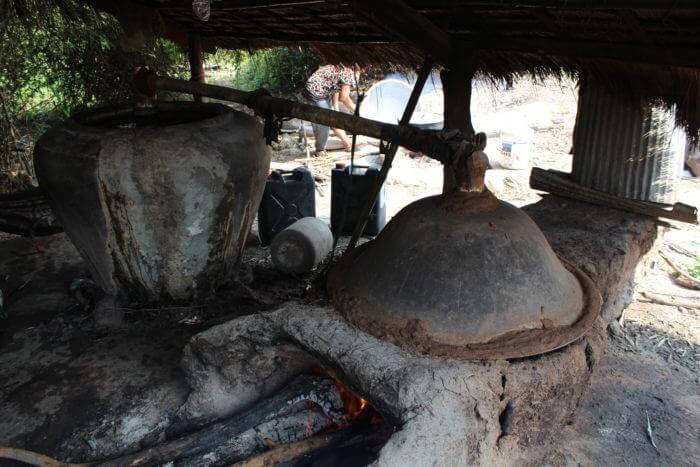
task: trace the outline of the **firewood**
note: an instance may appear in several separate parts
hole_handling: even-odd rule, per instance
[[[686,300],[678,298],[671,296],[666,297],[652,292],[642,292],[642,295],[647,298],[650,302],[663,305],[669,306],[673,306],[692,309],[700,309],[700,302],[695,302],[691,300]]]
[[[683,287],[700,290],[700,280],[695,278],[690,275],[677,265],[675,263],[665,252],[659,250],[659,254],[665,261],[674,271],[679,276],[675,278],[676,283],[683,286]]]
[[[357,433],[352,428],[340,431],[314,436],[298,442],[282,445],[263,453],[240,462],[235,463],[230,467],[269,467],[277,465],[281,463],[290,461],[316,450],[323,448],[347,439]]]
[[[178,467],[207,467],[232,462],[240,461],[268,449],[275,449],[279,446],[290,445],[308,438],[332,427],[338,420],[331,420],[321,409],[313,408],[296,413],[279,417],[247,430],[214,449],[186,459],[177,460]]]
[[[221,445],[228,443],[238,435],[281,416],[285,416],[306,407],[310,403],[320,406],[328,417],[333,420],[340,420],[342,416],[342,402],[333,382],[328,379],[303,375],[298,377],[273,396],[257,404],[243,413],[178,438],[144,450],[107,461],[96,465],[107,467],[128,466],[151,466],[163,464],[172,461],[208,453]]]
[[[65,463],[52,458],[48,456],[27,450],[16,448],[4,447],[0,447],[0,459],[8,459],[39,467],[86,467],[92,464],[81,464]]]

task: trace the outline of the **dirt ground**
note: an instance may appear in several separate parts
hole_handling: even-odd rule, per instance
[[[179,368],[182,347],[193,334],[229,319],[261,309],[272,309],[286,300],[305,296],[316,277],[286,278],[272,268],[266,248],[249,248],[242,271],[245,285],[210,303],[138,312],[127,310],[127,327],[112,335],[94,329],[80,289],[69,291],[75,279],[87,277],[86,267],[63,234],[38,239],[0,238],[0,285],[5,299],[0,334],[0,445],[29,448],[75,462],[101,458],[162,438],[189,391]],[[539,464],[556,465],[700,465],[700,402],[698,364],[700,353],[700,292],[677,286],[665,261],[656,253],[646,267],[639,271],[635,300],[609,329],[609,345],[581,405],[555,446],[543,447]],[[524,82],[505,92],[496,92],[485,86],[477,88],[475,119],[485,129],[505,118],[537,118],[530,163],[539,167],[569,170],[572,159],[568,154],[575,113],[575,91],[570,83],[549,82],[542,86]],[[414,157],[399,153],[387,184],[389,217],[414,199],[440,192],[442,166],[424,157]],[[275,159],[276,167],[290,167],[306,162],[318,178],[317,203],[318,216],[327,220],[330,212],[330,169],[348,154],[332,151],[327,159],[306,158],[303,143],[292,133],[278,144]],[[520,206],[539,200],[538,194],[527,187],[529,171],[498,168],[499,136],[491,131],[487,151],[495,168],[487,173],[487,184],[499,197]],[[687,265],[700,253],[700,227],[670,222],[660,228],[659,248],[676,264]],[[700,205],[700,180],[684,179],[681,188],[681,202]],[[657,304],[659,297],[684,299],[690,307]],[[376,147],[365,141],[357,158],[366,155],[376,161]]]

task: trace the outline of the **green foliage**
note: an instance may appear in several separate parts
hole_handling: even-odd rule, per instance
[[[278,48],[248,52],[239,52],[232,56],[235,68],[232,85],[236,88],[249,91],[261,88],[265,88],[271,91],[282,93],[287,93],[300,90],[308,77],[319,65],[318,59],[309,49],[297,48]]]
[[[134,96],[131,84],[131,77],[136,66],[148,65],[160,72],[173,73],[177,65],[185,65],[184,53],[176,47],[161,40],[144,46],[137,50],[127,50],[120,45],[121,28],[116,20],[110,16],[92,9],[75,0],[60,3],[65,7],[60,8],[50,0],[36,1],[30,4],[36,9],[17,14],[8,22],[0,49],[0,88],[26,106],[23,110],[57,110],[65,114],[89,105],[129,102]]]
[[[4,13],[0,26],[0,143],[0,170],[4,173],[22,171],[27,168],[27,160],[18,165],[18,143],[33,140],[33,136],[53,120],[90,106],[132,102],[135,98],[131,80],[136,66],[148,65],[157,71],[173,75],[185,70],[185,55],[180,48],[163,40],[144,45],[136,50],[125,49],[120,43],[121,28],[115,19],[76,0],[23,0],[11,2],[0,0],[0,14]]]
[[[79,0],[0,0],[0,191],[23,188],[15,182],[21,178],[23,184],[32,177],[31,149],[33,140],[48,126],[74,112],[90,106],[131,103],[136,98],[132,85],[133,72],[137,66],[148,66],[159,74],[184,78],[189,76],[186,54],[179,46],[160,38],[135,50],[122,47],[122,29],[116,19],[91,7]],[[219,64],[230,70],[225,76],[226,84],[248,90],[264,87],[274,92],[285,93],[298,90],[318,65],[317,59],[310,51],[300,48],[278,48],[254,52],[219,51],[206,57],[206,62]]]
[[[689,274],[693,277],[697,279],[700,279],[700,256],[696,256],[694,265],[693,265],[687,269],[689,269]]]

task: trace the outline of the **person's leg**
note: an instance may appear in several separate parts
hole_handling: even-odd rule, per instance
[[[344,130],[340,129],[333,128],[333,133],[342,141],[344,145],[346,150],[350,150],[352,145],[351,141]]]
[[[315,140],[315,148],[317,152],[324,151],[329,137],[330,132],[330,128],[326,126],[317,124],[312,122],[312,129],[314,134]],[[328,109],[332,109],[332,105],[329,98],[324,100],[311,100],[309,101],[318,107]]]

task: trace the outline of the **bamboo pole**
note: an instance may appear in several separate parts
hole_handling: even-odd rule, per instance
[[[456,139],[448,141],[442,139],[438,133],[384,123],[295,101],[270,96],[264,90],[251,92],[247,92],[225,87],[159,76],[145,68],[141,68],[135,76],[135,87],[145,95],[154,96],[157,90],[197,94],[216,99],[240,103],[252,109],[259,115],[281,118],[293,117],[334,128],[339,128],[356,134],[360,134],[390,142],[427,155],[441,162],[450,161],[462,141]]]

